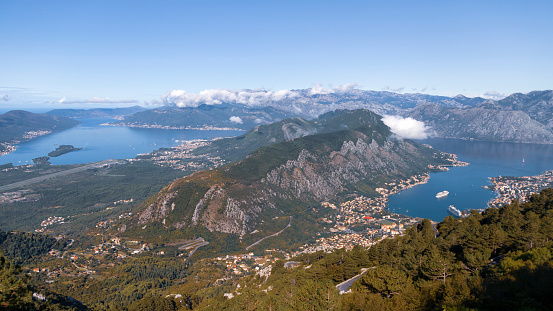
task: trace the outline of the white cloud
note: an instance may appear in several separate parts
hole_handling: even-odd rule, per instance
[[[500,93],[496,91],[489,91],[487,92],[486,92],[482,95],[480,97],[488,99],[497,100],[503,99],[503,98],[507,97],[507,94],[503,93]]]
[[[403,87],[393,88],[389,86],[386,86],[380,89],[383,91],[388,91],[392,92],[399,93],[403,92],[405,89],[405,87]]]
[[[196,107],[202,104],[211,105],[216,105],[224,103],[236,103],[251,106],[257,106],[272,102],[295,98],[299,96],[298,91],[281,90],[276,92],[263,90],[246,90],[234,91],[218,89],[208,89],[202,91],[199,93],[189,93],[183,90],[174,90],[165,94],[162,98],[163,103],[167,105],[174,105],[180,107]]]
[[[173,105],[179,107],[196,107],[202,104],[211,105],[216,105],[224,103],[230,103],[241,104],[251,106],[259,106],[281,101],[296,99],[301,99],[301,92],[293,90],[280,90],[276,91],[260,90],[239,90],[207,89],[197,93],[190,93],[184,90],[174,90],[167,93],[161,98],[164,105]],[[318,84],[309,90],[309,95],[340,93],[345,93],[351,91],[358,86],[355,82],[350,84],[341,85],[331,88],[325,88]]]
[[[411,139],[424,139],[429,136],[428,132],[430,128],[423,123],[425,122],[418,121],[412,118],[404,118],[400,116],[393,116],[387,115],[382,118],[383,122],[390,128],[393,133],[402,138]]]
[[[55,103],[74,104],[95,104],[99,103],[106,104],[135,104],[139,101],[130,99],[116,100],[108,99],[110,98],[93,97],[89,99],[81,100],[67,100],[65,96],[59,100]]]
[[[332,93],[332,90],[330,89],[324,88],[321,84],[317,84],[309,90],[309,94],[312,95],[324,95]]]
[[[255,124],[261,124],[265,122],[264,120],[260,118],[256,118],[254,121]]]
[[[240,117],[236,116],[231,116],[229,119],[231,122],[239,124],[243,124],[243,120]]]
[[[333,89],[335,93],[346,93],[351,91],[357,88],[359,84],[355,83],[349,83],[347,84],[339,85],[334,87]]]
[[[344,93],[349,92],[356,88],[357,87],[357,83],[350,83],[348,84],[340,85],[330,88],[324,88],[321,84],[317,84],[313,87],[309,89],[309,94],[312,95],[323,95],[335,93]]]

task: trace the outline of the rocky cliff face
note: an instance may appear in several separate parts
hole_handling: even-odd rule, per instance
[[[409,141],[392,139],[388,129],[373,113],[368,113],[366,119],[375,121],[370,124],[364,124],[357,129],[307,136],[265,147],[258,150],[239,162],[211,171],[201,172],[176,181],[157,196],[155,202],[146,207],[139,217],[141,224],[146,222],[161,221],[167,226],[202,226],[211,231],[230,233],[241,235],[253,231],[258,223],[268,215],[287,215],[299,211],[310,204],[331,198],[340,192],[347,190],[348,186],[364,184],[364,189],[374,189],[374,185],[368,186],[376,180],[391,180],[395,177],[409,176],[427,171],[430,164],[446,164],[433,156],[438,152]],[[347,112],[351,117],[357,114]]]
[[[358,131],[359,138],[355,141],[344,141],[340,150],[332,151],[326,154],[315,155],[307,150],[302,150],[297,159],[287,161],[287,163],[272,170],[260,181],[285,190],[291,190],[296,197],[312,197],[317,200],[327,200],[343,189],[344,185],[355,183],[375,175],[388,174],[395,175],[399,172],[409,170],[409,162],[418,155],[415,147],[404,141],[387,141],[381,146],[374,140],[370,140],[362,133]]]
[[[431,104],[418,106],[405,115],[424,122],[433,128],[435,135],[441,137],[471,139],[494,141],[526,143],[535,143],[548,144],[553,143],[553,133],[543,124],[533,119],[523,111],[515,110],[504,110],[490,109],[481,107],[460,109],[456,108],[446,108]]]
[[[491,101],[480,104],[482,107],[509,111],[520,111],[525,112],[528,116],[546,126],[550,131],[553,130],[553,90],[547,90],[545,91],[534,91],[526,94],[516,93],[496,102]]]

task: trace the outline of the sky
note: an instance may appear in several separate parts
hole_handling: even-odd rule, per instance
[[[227,1],[192,0],[166,1],[44,1],[2,0],[0,6],[0,108],[35,107],[73,108],[130,106],[158,103],[163,96],[174,90],[196,93],[211,89],[231,90],[252,89],[279,90],[302,89],[317,86],[331,87],[353,83],[360,89],[444,95],[486,96],[497,99],[513,93],[553,89],[553,1],[347,1]]]

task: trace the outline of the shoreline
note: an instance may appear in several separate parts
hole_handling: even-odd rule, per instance
[[[18,144],[29,141],[35,138],[47,135],[53,133],[52,131],[40,130],[38,131],[32,131],[26,132],[22,135],[21,140],[14,140],[10,142],[1,142],[0,145],[4,146],[5,149],[8,149],[0,152],[0,156],[3,156],[11,153],[15,151],[16,151],[17,147]]]
[[[520,204],[527,202],[530,195],[538,193],[542,190],[548,188],[553,187],[553,170],[547,170],[538,175],[514,177],[515,176],[509,176],[489,177],[489,181],[491,185],[482,187],[496,193],[496,197],[490,200],[488,203],[488,208],[497,208],[510,203],[514,200],[518,200]]]
[[[176,130],[202,130],[209,131],[213,130],[213,131],[217,130],[224,131],[247,131],[242,129],[236,128],[225,127],[221,127],[206,125],[202,127],[186,126],[178,126],[180,127],[173,126],[145,124],[129,124],[121,122],[122,123],[104,123],[100,126],[123,126],[135,128],[159,129]]]

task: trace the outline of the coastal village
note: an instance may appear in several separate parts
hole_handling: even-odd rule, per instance
[[[323,218],[324,222],[333,225],[325,235],[318,238],[313,245],[304,244],[294,255],[319,251],[329,252],[335,249],[344,248],[350,250],[356,245],[360,245],[367,248],[382,239],[405,233],[406,228],[413,226],[422,220],[422,219],[389,212],[386,207],[388,196],[398,192],[426,182],[429,178],[429,174],[414,175],[408,179],[384,184],[384,186],[375,190],[380,194],[373,198],[368,198],[363,196],[341,203],[337,207],[334,203],[326,202],[321,203],[323,207],[329,207],[336,211],[335,221],[327,218]]]
[[[52,131],[42,130],[38,130],[34,131],[30,131],[26,132],[22,135],[20,142],[19,140],[15,140],[10,142],[4,142],[0,143],[2,147],[0,152],[0,156],[8,154],[14,152],[16,149],[18,144],[24,141],[27,141],[34,138],[46,135],[52,133]]]
[[[201,130],[210,131],[214,130],[225,131],[244,131],[238,128],[225,127],[221,127],[210,125],[205,124],[201,126],[174,126],[155,124],[151,124],[134,122],[130,123],[127,122],[109,123],[110,122],[102,124],[104,126],[123,126],[135,128],[161,129],[181,130],[185,129],[188,130]]]
[[[553,187],[553,170],[551,170],[535,176],[511,177],[513,176],[502,176],[490,178],[491,186],[486,186],[485,188],[495,191],[497,193],[497,197],[492,200],[488,203],[488,207],[494,207],[496,208],[508,204],[513,200],[517,200],[521,203],[527,202],[530,195],[537,193],[546,188]]]
[[[227,164],[224,160],[217,156],[201,155],[196,155],[192,152],[198,148],[211,144],[212,140],[193,140],[184,142],[178,146],[170,148],[164,148],[148,154],[142,154],[137,157],[137,159],[143,159],[152,161],[158,165],[184,171],[192,171],[216,168],[225,164]]]

